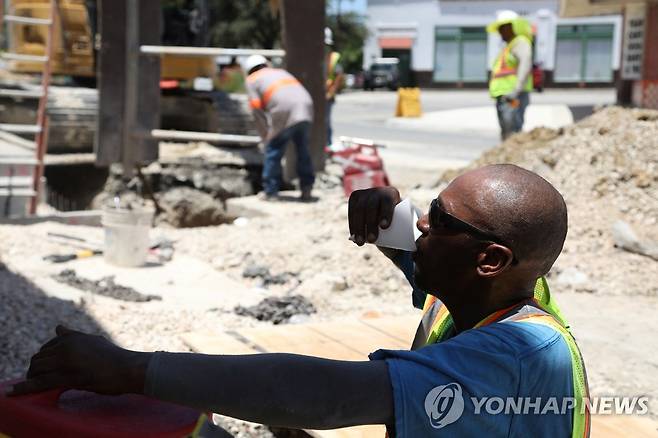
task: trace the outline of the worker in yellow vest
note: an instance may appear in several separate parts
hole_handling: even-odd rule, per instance
[[[489,86],[490,96],[495,99],[498,118],[501,129],[501,136],[503,140],[513,133],[521,131],[523,126],[525,110],[529,102],[529,92],[533,90],[532,69],[532,29],[530,23],[513,11],[506,10],[499,12],[496,20],[487,27],[489,33],[498,32],[506,44],[497,57],[493,65]]]
[[[325,120],[327,131],[327,146],[332,145],[332,132],[331,115],[336,96],[340,89],[343,79],[343,70],[340,61],[341,54],[333,50],[333,34],[330,28],[325,27],[325,53],[326,75],[325,89],[326,93],[326,103]]]

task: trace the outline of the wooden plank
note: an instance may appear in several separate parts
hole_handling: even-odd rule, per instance
[[[411,344],[365,324],[356,319],[348,322],[339,322],[319,324],[312,324],[307,326],[308,329],[313,330],[345,346],[362,354],[364,359],[372,352],[378,349],[408,349]]]
[[[281,352],[308,355],[339,360],[367,360],[366,356],[357,350],[327,337],[322,334],[303,325],[291,325],[267,328],[257,328],[237,330],[240,335],[269,352]]]
[[[420,312],[418,315],[414,315],[389,318],[379,318],[361,319],[360,323],[371,327],[381,331],[395,338],[404,343],[404,348],[409,349],[411,345],[421,318]]]
[[[616,438],[624,436],[630,437],[645,438],[651,437],[654,438],[658,437],[658,423],[648,418],[636,416],[606,415],[592,416],[591,438]]]
[[[121,161],[121,157],[124,134],[124,127],[126,64],[126,26],[127,0],[98,0],[98,22],[101,39],[101,44],[98,55],[97,76],[99,95],[99,100],[97,120],[97,127],[94,145],[97,165],[103,167]]]
[[[182,334],[181,338],[185,344],[189,346],[193,351],[206,354],[227,354],[231,355],[246,354],[253,354],[259,352],[244,342],[231,335],[224,333],[192,332]]]
[[[320,438],[385,438],[386,428],[382,425],[369,425],[367,426],[358,426],[340,429],[316,431],[307,430],[306,432],[313,437]]]

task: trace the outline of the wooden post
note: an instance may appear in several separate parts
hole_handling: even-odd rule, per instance
[[[325,115],[326,108],[325,93],[324,41],[325,13],[325,0],[307,0],[303,1],[283,0],[282,15],[283,42],[286,53],[285,60],[286,69],[301,81],[313,98],[314,106],[314,119],[311,131],[309,147],[314,166],[317,172],[324,169],[326,136]],[[286,179],[295,172],[294,148],[288,148],[286,156]]]
[[[96,165],[105,166],[118,162],[123,163],[125,173],[130,175],[135,165],[158,159],[158,141],[143,134],[159,127],[159,100],[160,58],[151,56],[147,57],[140,56],[139,47],[146,44],[160,44],[161,15],[160,2],[151,0],[145,1],[119,0],[100,0],[98,9],[101,40],[97,76],[98,80],[99,100],[98,127],[95,141]]]
[[[139,1],[132,1],[128,0],[126,55],[125,124],[122,160],[125,172],[131,171],[135,165],[158,160],[158,140],[153,139],[146,135],[159,126],[160,114],[159,110],[160,100],[160,58],[152,56],[140,56],[140,45],[151,45],[160,43],[162,10],[160,2],[155,0]]]
[[[126,43],[126,26],[127,0],[98,0],[98,24],[101,42],[98,56],[97,71],[97,80],[99,97],[97,130],[94,145],[97,165],[105,167],[113,163],[121,161],[122,149],[124,134],[125,91]]]

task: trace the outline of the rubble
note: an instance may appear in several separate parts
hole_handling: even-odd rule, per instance
[[[285,272],[275,275],[271,274],[269,269],[267,266],[250,263],[245,269],[242,274],[243,277],[252,279],[256,278],[260,278],[262,282],[260,287],[265,287],[271,284],[278,285],[285,284],[292,278],[296,276],[293,273]]]
[[[316,310],[312,303],[302,295],[290,295],[292,296],[280,297],[273,296],[266,298],[256,305],[248,307],[238,306],[234,309],[236,314],[243,316],[249,316],[260,321],[269,321],[276,325],[288,322],[291,317],[301,314],[304,315],[314,314]]]
[[[654,280],[658,274],[658,264],[650,255],[649,243],[643,243],[644,250],[639,250],[639,244],[625,244],[616,239],[613,224],[620,220],[639,232],[638,242],[658,242],[658,111],[609,107],[600,110],[587,119],[561,130],[541,128],[515,135],[499,146],[488,151],[466,168],[445,173],[434,187],[438,188],[466,170],[488,164],[510,162],[537,172],[557,187],[567,202],[569,214],[569,231],[564,250],[548,278],[559,278],[558,272],[575,266],[588,277],[587,289],[599,293],[658,296],[658,285]],[[582,284],[560,284],[562,290],[583,290]]]
[[[138,292],[132,288],[116,284],[112,276],[106,277],[95,281],[83,278],[77,275],[74,269],[66,269],[53,277],[55,280],[85,291],[119,300],[133,302],[146,302],[154,300],[161,300],[161,297],[154,295],[145,295]]]
[[[223,224],[232,222],[234,218],[227,215],[223,204],[208,194],[201,191],[186,187],[178,187],[168,190],[157,197],[159,206],[162,210],[156,219],[156,223],[161,224],[167,224],[178,228],[203,227]]]

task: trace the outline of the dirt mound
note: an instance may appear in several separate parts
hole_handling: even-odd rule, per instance
[[[163,211],[157,218],[157,224],[168,224],[177,228],[202,227],[217,225],[232,222],[234,218],[228,216],[225,212],[224,205],[209,194],[195,189],[184,187],[177,187],[169,190],[160,195],[158,202]]]
[[[559,131],[543,128],[515,135],[499,146],[489,151],[466,168],[444,174],[439,183],[445,183],[466,170],[493,163],[513,163],[537,172],[557,187],[564,196],[569,208],[570,227],[565,248],[551,274],[562,288],[593,292],[658,295],[658,286],[653,280],[658,274],[658,263],[648,257],[623,251],[615,246],[612,230],[613,224],[620,220],[628,223],[643,241],[658,241],[658,111],[609,107],[574,125]]]

